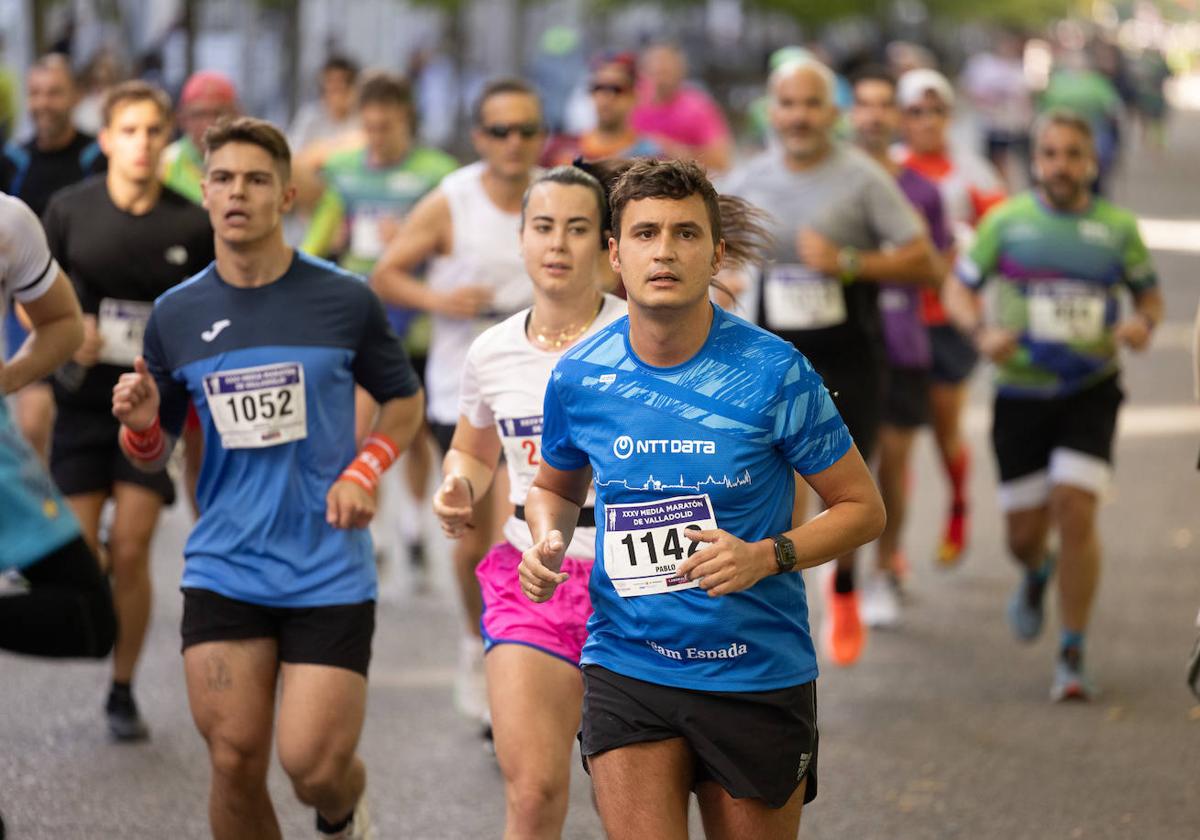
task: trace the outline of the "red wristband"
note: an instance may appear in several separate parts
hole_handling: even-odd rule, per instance
[[[394,462],[399,457],[400,451],[396,443],[385,435],[377,432],[369,435],[364,442],[363,447],[357,456],[346,468],[340,476],[338,480],[351,480],[370,492],[374,492],[383,474]]]
[[[121,440],[127,453],[132,457],[141,461],[150,462],[160,458],[165,448],[165,439],[159,419],[156,415],[153,422],[147,429],[140,432],[134,431],[127,426],[121,425]]]

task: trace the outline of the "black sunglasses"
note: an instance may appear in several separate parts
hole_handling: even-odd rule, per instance
[[[531,139],[543,131],[541,125],[536,123],[522,123],[520,124],[498,124],[482,126],[481,130],[490,137],[500,140],[506,140],[512,133],[517,133],[524,139]]]
[[[631,89],[630,87],[616,84],[596,83],[590,84],[590,93],[595,94],[604,92],[619,96],[628,93]]]

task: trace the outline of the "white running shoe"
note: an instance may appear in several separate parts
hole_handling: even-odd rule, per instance
[[[369,810],[367,796],[365,791],[357,803],[350,823],[341,831],[334,833],[327,833],[318,829],[317,834],[318,840],[376,840],[377,835],[373,828]]]
[[[884,573],[875,573],[866,582],[862,590],[861,611],[862,617],[867,626],[874,628],[888,628],[897,626],[900,621],[900,606],[898,594],[888,575]]]
[[[460,640],[458,667],[454,687],[454,698],[455,706],[462,715],[485,724],[488,722],[489,716],[483,646],[482,640],[474,636],[467,636]]]

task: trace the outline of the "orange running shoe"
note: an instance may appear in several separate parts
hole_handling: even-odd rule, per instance
[[[846,667],[855,664],[860,657],[865,644],[866,630],[860,616],[858,592],[839,593],[834,590],[832,574],[829,581],[821,634],[824,652],[827,658],[838,666]]]
[[[938,554],[938,562],[941,567],[947,569],[956,567],[960,562],[966,547],[969,525],[969,516],[967,507],[965,503],[952,505]]]

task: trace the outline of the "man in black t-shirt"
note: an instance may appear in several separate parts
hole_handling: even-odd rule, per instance
[[[125,740],[145,738],[147,733],[131,694],[131,683],[150,614],[149,547],[162,505],[174,501],[174,488],[165,471],[145,474],[128,463],[117,446],[119,425],[111,414],[111,393],[121,373],[132,369],[134,358],[142,353],[142,335],[155,298],[208,265],[213,259],[213,236],[206,213],[182,196],[162,186],[157,177],[159,160],[170,136],[170,100],[162,90],[142,82],[128,82],[114,88],[106,97],[100,141],[111,162],[106,176],[96,176],[58,193],[51,201],[43,220],[52,252],[74,282],[84,314],[85,338],[72,363],[58,374],[54,386],[58,412],[53,431],[50,463],[52,476],[80,520],[85,538],[97,549],[101,509],[110,497],[116,504],[107,546],[120,631],[114,651],[113,684],[106,707],[112,736]]]
[[[104,170],[106,162],[95,138],[76,130],[71,117],[78,95],[69,62],[63,55],[53,53],[43,57],[30,68],[27,77],[26,94],[34,135],[24,143],[9,143],[0,155],[0,190],[21,199],[40,217],[54,192]],[[22,434],[43,458],[47,456],[54,406],[50,387],[40,380],[22,389],[16,401],[14,419]],[[4,318],[4,359],[12,358],[29,336],[18,317],[15,307],[10,307]]]

